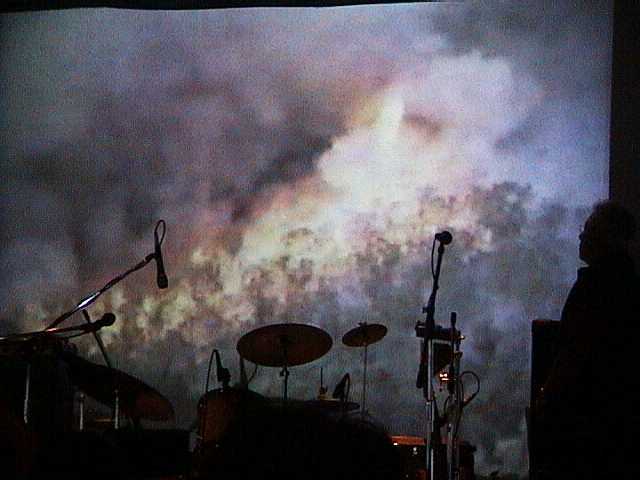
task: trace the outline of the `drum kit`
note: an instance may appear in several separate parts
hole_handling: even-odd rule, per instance
[[[15,448],[15,454],[9,453],[8,470],[10,476],[37,478],[47,472],[66,474],[71,472],[78,473],[79,469],[116,469],[136,462],[134,451],[131,458],[124,459],[120,447],[114,447],[109,435],[121,442],[134,430],[140,431],[142,420],[161,422],[174,420],[174,410],[170,401],[154,388],[136,377],[116,368],[97,364],[79,356],[75,347],[66,337],[61,337],[58,329],[58,334],[35,332],[0,337],[0,371],[4,387],[0,395],[0,432],[0,454],[4,455],[7,449]],[[114,453],[110,466],[98,463],[105,460],[105,452]],[[82,328],[66,327],[64,333],[85,333]],[[91,418],[106,407],[111,409],[111,415],[100,413],[99,417]],[[126,426],[121,423],[126,418],[130,423]],[[167,433],[161,433],[161,438],[168,438]]]
[[[331,348],[333,343],[330,335],[322,329],[311,325],[292,323],[283,323],[264,326],[256,329],[242,336],[237,345],[237,350],[241,357],[257,365],[272,367],[281,367],[280,375],[283,379],[283,389],[282,402],[288,403],[288,389],[289,367],[310,363],[324,356]],[[359,326],[346,333],[342,339],[343,344],[349,347],[364,347],[363,401],[362,406],[364,412],[366,389],[367,347],[381,340],[386,334],[388,328],[379,324],[360,323]],[[321,397],[315,405],[321,405],[325,402],[333,403]],[[329,410],[335,407],[327,406]]]
[[[155,233],[155,252],[81,301],[72,309],[59,317],[43,330],[0,337],[0,376],[7,388],[0,392],[0,432],[9,432],[8,441],[0,435],[0,454],[15,447],[17,454],[9,456],[16,474],[31,474],[43,455],[45,467],[73,462],[74,449],[65,449],[60,438],[71,432],[83,434],[87,425],[118,433],[120,451],[127,450],[128,458],[135,463],[136,457],[142,457],[141,444],[156,444],[164,452],[174,451],[175,461],[188,447],[189,430],[175,431],[181,435],[170,437],[141,428],[141,420],[174,421],[175,415],[171,402],[154,388],[132,375],[113,367],[98,334],[99,330],[115,323],[115,315],[107,313],[99,320],[92,322],[86,309],[103,293],[131,274],[155,259],[158,264],[158,287],[166,289],[167,283],[161,263],[159,228],[165,222],[159,221]],[[279,368],[283,394],[277,398],[268,398],[250,390],[242,374],[239,386],[229,387],[229,371],[222,368],[217,350],[218,379],[223,388],[208,390],[211,359],[205,390],[197,405],[197,421],[190,430],[197,429],[195,451],[183,473],[193,469],[199,455],[222,441],[231,421],[262,405],[304,409],[333,416],[360,413],[363,419],[367,416],[367,376],[369,348],[383,339],[388,331],[385,325],[362,322],[342,335],[342,342],[346,347],[362,349],[362,382],[360,404],[349,400],[351,378],[347,372],[330,397],[326,394],[321,371],[320,392],[317,398],[307,400],[289,399],[289,379],[292,367],[309,364],[325,356],[333,346],[332,336],[317,326],[298,323],[281,323],[262,326],[248,332],[238,340],[236,348],[242,362],[246,360],[258,366]],[[431,380],[449,363],[449,387],[451,398],[459,414],[465,403],[460,395],[459,348],[461,336],[455,328],[455,317],[449,330],[434,325],[433,314],[443,248],[441,241],[432,294],[427,309],[427,321],[416,326],[416,335],[424,339],[417,386],[424,389],[429,413],[434,402]],[[80,357],[75,346],[68,340],[89,333],[93,334],[107,365],[96,364]],[[112,410],[111,417],[85,420],[85,400],[87,396]],[[425,436],[427,467],[433,480],[436,463],[430,434],[435,431],[435,415],[429,415],[431,424]],[[80,311],[87,323],[70,327],[59,327],[60,323]],[[87,455],[89,468],[93,468],[91,457],[114,445],[102,443]],[[154,463],[172,456],[167,454],[148,454]],[[130,421],[126,429],[121,426],[122,417]],[[455,477],[451,465],[448,478]],[[454,434],[448,445],[454,445]],[[423,374],[425,364],[429,372]]]
[[[277,398],[267,398],[245,388],[235,388],[225,387],[205,392],[198,402],[198,429],[196,450],[200,449],[220,441],[230,421],[245,414],[253,408],[268,404],[294,408],[302,408],[326,413],[344,415],[358,410],[364,416],[366,401],[366,385],[367,351],[369,346],[380,341],[387,334],[387,329],[384,325],[362,323],[345,334],[342,339],[343,344],[349,347],[364,347],[363,395],[361,404],[350,401],[344,393],[335,392],[330,398],[321,382],[319,398],[308,400],[290,399],[288,387],[291,367],[307,364],[319,359],[329,352],[333,344],[331,336],[319,327],[297,323],[282,323],[263,326],[255,329],[242,336],[237,343],[237,350],[241,358],[260,366],[280,368],[279,375],[282,379],[282,396]]]
[[[35,433],[40,444],[54,441],[60,433],[92,431],[123,430],[123,419],[128,419],[130,424],[124,429],[139,428],[142,420],[161,422],[174,420],[174,410],[170,401],[156,389],[132,375],[109,365],[101,365],[80,357],[75,346],[67,339],[93,330],[84,325],[55,329],[47,333],[40,331],[0,337],[0,357],[2,366],[14,365],[12,383],[21,387],[13,389],[13,401],[1,401],[0,407],[13,417],[23,430]],[[327,332],[315,326],[297,323],[282,323],[259,327],[243,335],[236,345],[241,358],[260,366],[279,368],[282,381],[282,395],[278,398],[268,398],[246,388],[230,388],[227,381],[224,388],[207,391],[199,400],[196,442],[196,449],[220,441],[230,421],[253,407],[267,404],[318,411],[331,415],[343,415],[366,412],[367,355],[369,347],[383,339],[388,330],[384,325],[362,323],[345,334],[341,340],[346,347],[363,348],[363,383],[361,404],[351,401],[344,392],[330,396],[322,394],[312,400],[289,399],[288,385],[292,367],[308,364],[326,355],[333,346],[333,340]],[[111,409],[112,415],[106,418],[88,418],[85,406],[86,396]],[[16,391],[21,394],[18,402]]]

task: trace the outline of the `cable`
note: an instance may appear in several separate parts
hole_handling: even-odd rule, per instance
[[[166,231],[166,224],[164,220],[159,220],[156,225],[154,229],[154,240],[161,246],[163,242],[165,237]],[[158,230],[160,226],[161,224],[162,226],[162,234],[160,238],[158,236]]]
[[[463,409],[476,397],[480,390],[480,380],[477,374],[469,370],[462,372],[459,376],[460,397],[462,401],[459,408],[456,424],[454,428],[454,438],[457,437],[457,434],[461,421]],[[465,375],[471,375],[475,378],[476,382],[476,390],[468,399],[464,400],[464,385],[462,380]]]
[[[480,389],[480,380],[477,374],[476,375],[473,371],[467,370],[468,371],[463,371],[460,375],[460,380],[466,374],[472,375],[475,378],[476,382],[476,390],[466,401],[463,397],[463,407],[470,403],[477,395],[479,393]]]

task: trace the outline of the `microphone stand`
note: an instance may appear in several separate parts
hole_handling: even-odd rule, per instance
[[[427,306],[423,307],[423,311],[426,315],[425,322],[418,322],[416,326],[416,335],[421,338],[421,356],[417,383],[417,387],[422,389],[425,400],[426,426],[425,439],[426,453],[425,466],[431,480],[436,480],[435,470],[439,463],[437,453],[440,449],[434,445],[434,439],[439,441],[438,428],[439,422],[432,379],[434,374],[434,345],[436,326],[434,317],[436,296],[439,288],[439,281],[442,259],[445,249],[443,242],[439,243],[436,269],[433,278],[433,285]],[[427,369],[425,373],[424,368],[425,360]]]
[[[100,349],[104,359],[107,366],[111,369],[113,368],[104,346],[101,338],[98,334],[98,330],[92,330],[92,333]],[[83,316],[88,324],[91,325],[91,320],[89,314],[85,308],[82,311]]]
[[[132,273],[143,268],[144,267],[155,258],[155,254],[153,253],[148,255],[141,261],[131,268],[112,279],[100,289],[81,300],[74,308],[69,311],[64,313],[53,321],[45,330],[48,330],[55,327],[77,312],[84,309],[88,306],[93,303],[104,293]]]
[[[85,309],[93,303],[105,292],[110,289],[132,273],[143,268],[155,258],[155,252],[148,255],[141,261],[132,267],[109,281],[101,288],[95,292],[81,300],[74,308],[55,319],[44,331],[50,331],[65,320],[77,312],[81,310],[84,317],[87,322],[91,323],[89,315]],[[119,415],[120,405],[119,390],[117,384],[114,389],[114,429],[119,429],[120,423]],[[112,365],[104,347],[102,340],[94,330],[93,334],[109,369],[113,369]]]
[[[450,322],[451,324],[449,342],[451,351],[449,369],[447,376],[447,389],[449,394],[450,408],[446,413],[447,417],[447,472],[449,480],[455,480],[459,474],[459,456],[458,431],[463,404],[461,383],[460,376],[460,359],[462,355],[460,348],[461,334],[456,328],[457,316],[456,312],[451,312]]]

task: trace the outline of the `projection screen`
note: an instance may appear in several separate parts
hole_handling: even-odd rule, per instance
[[[82,9],[2,14],[1,103],[0,336],[39,329],[155,250],[153,228],[160,218],[167,223],[162,247],[170,288],[158,290],[153,265],[126,278],[89,307],[92,319],[113,311],[118,321],[100,333],[115,366],[151,384],[173,403],[181,429],[193,426],[212,348],[218,348],[235,384],[239,379],[236,345],[241,336],[262,325],[290,322],[314,325],[331,334],[334,346],[321,359],[291,369],[290,396],[299,399],[316,398],[322,376],[331,390],[346,372],[352,376],[351,400],[360,401],[363,349],[344,346],[340,338],[361,322],[384,324],[388,335],[368,349],[367,410],[393,435],[421,435],[425,429],[424,400],[415,383],[421,344],[414,331],[432,287],[431,252],[434,233],[447,229],[453,236],[442,263],[435,321],[446,326],[453,310],[464,335],[462,366],[480,376],[480,394],[465,408],[461,437],[476,446],[476,472],[527,472],[525,408],[528,404],[531,320],[539,318],[557,319],[578,267],[578,234],[592,204],[607,196],[612,8],[609,2],[517,2],[480,4],[463,2],[342,7],[164,11]],[[259,367],[249,387],[265,397],[280,397],[283,384],[276,368]],[[82,357],[102,363],[95,341],[88,335],[74,340]],[[79,314],[63,325],[83,322]]]

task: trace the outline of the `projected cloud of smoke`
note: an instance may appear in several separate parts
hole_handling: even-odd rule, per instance
[[[395,434],[423,433],[422,400],[414,385],[419,344],[413,329],[431,288],[429,257],[434,232],[446,227],[455,238],[444,260],[437,319],[443,325],[454,310],[465,335],[463,365],[481,376],[482,392],[466,412],[463,437],[476,445],[479,468],[523,472],[526,466],[524,415],[528,389],[530,320],[540,317],[557,318],[577,266],[577,236],[589,204],[605,195],[608,109],[608,12],[554,11],[567,19],[563,27],[550,25],[540,12],[495,5],[488,14],[474,6],[395,5],[390,7],[316,10],[259,10],[187,13],[78,11],[2,16],[3,43],[9,46],[1,64],[4,118],[1,255],[4,270],[0,295],[3,333],[38,328],[151,251],[154,221],[163,217],[169,226],[164,250],[171,288],[158,292],[150,269],[112,289],[91,309],[94,316],[113,310],[119,320],[103,337],[119,367],[155,386],[173,402],[183,427],[193,420],[211,348],[220,348],[227,363],[236,365],[235,345],[240,336],[259,325],[289,321],[319,325],[333,336],[334,348],[313,364],[292,369],[292,396],[312,399],[317,393],[321,366],[330,385],[348,371],[354,380],[352,399],[359,399],[362,352],[340,345],[342,335],[362,321],[387,324],[390,334],[370,349],[369,411]],[[281,385],[276,369],[261,369],[250,387],[266,396],[279,396]],[[91,341],[78,341],[83,352],[99,362]],[[580,58],[588,52],[594,62],[568,64],[557,59]]]

